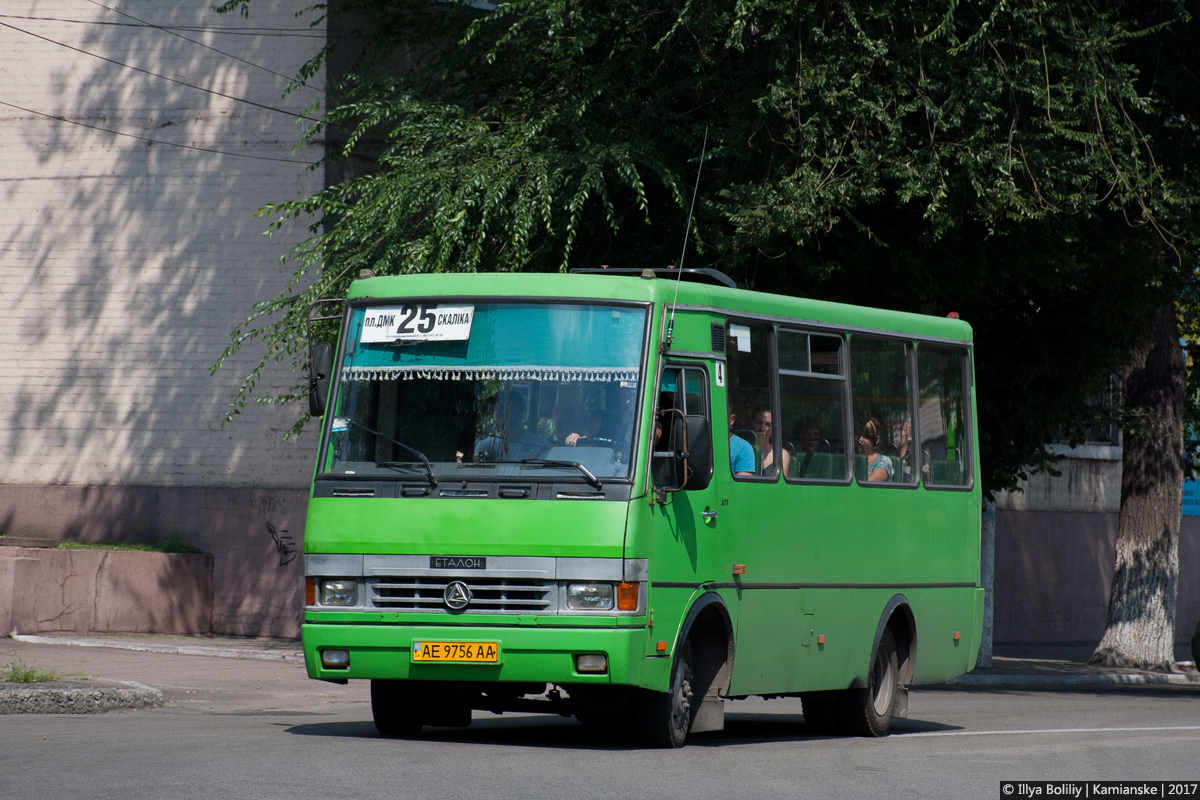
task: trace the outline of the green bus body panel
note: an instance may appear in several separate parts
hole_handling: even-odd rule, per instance
[[[367,497],[363,498],[312,498],[309,503],[305,539],[305,553],[336,553],[495,556],[502,555],[617,558],[622,557],[627,507],[625,503],[559,500],[444,498],[404,499]]]
[[[783,325],[871,330],[971,344],[971,328],[959,320],[900,313],[688,283],[588,275],[470,274],[371,278],[352,284],[349,298],[534,298],[652,303],[646,382],[654,381],[661,326],[672,304],[677,305],[668,361],[704,366],[709,373],[715,471],[708,489],[669,494],[665,506],[648,502],[645,450],[656,393],[644,391],[633,495],[631,502],[445,498],[311,498],[304,551],[319,553],[597,557],[650,559],[645,617],[463,615],[452,622],[445,614],[308,610],[302,631],[310,677],[630,684],[665,692],[688,610],[708,591],[720,594],[736,635],[731,695],[767,694],[864,686],[881,614],[896,595],[904,596],[915,618],[917,655],[913,683],[940,682],[974,668],[981,632],[983,590],[979,588],[979,484],[959,490],[734,481],[729,472],[725,390],[712,381],[721,353],[711,353],[712,325],[733,318],[775,318]],[[503,655],[499,665],[411,664],[412,640],[498,641]],[[604,652],[611,661],[607,675],[575,674],[573,653]],[[350,670],[321,669],[320,650],[348,649]],[[733,564],[745,565],[745,575],[732,575]],[[975,475],[979,475],[978,448],[973,447]]]

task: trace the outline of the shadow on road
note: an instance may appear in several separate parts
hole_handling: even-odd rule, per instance
[[[468,728],[425,728],[415,741],[505,745],[555,749],[642,750],[630,732],[583,725],[573,719],[546,715],[506,715],[476,720]],[[725,731],[690,735],[687,745],[696,747],[741,745],[845,738],[809,732],[801,715],[758,713],[746,714],[728,713],[725,720]],[[382,738],[370,720],[360,722],[327,722],[292,725],[286,728],[288,733],[301,736],[378,739]],[[893,722],[893,735],[900,738],[905,734],[963,730],[958,726],[911,719]]]

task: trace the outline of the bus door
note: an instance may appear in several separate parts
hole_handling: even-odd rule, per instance
[[[681,620],[689,603],[704,583],[713,580],[714,541],[717,529],[717,497],[711,481],[713,457],[710,370],[704,362],[670,362],[664,366],[656,400],[657,415],[650,433],[652,453],[651,474],[659,500],[654,506],[652,540],[652,582],[654,589],[654,611],[659,620]],[[690,454],[686,475],[679,474],[680,461],[674,456],[683,451],[685,445]],[[685,426],[691,433],[691,439],[683,442]],[[684,487],[676,491],[661,491],[671,487]],[[698,472],[698,462],[706,462]],[[697,426],[704,435],[696,436]]]

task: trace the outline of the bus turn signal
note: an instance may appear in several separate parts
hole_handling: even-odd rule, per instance
[[[617,609],[623,611],[636,611],[638,607],[638,585],[634,583],[621,582],[617,587]]]

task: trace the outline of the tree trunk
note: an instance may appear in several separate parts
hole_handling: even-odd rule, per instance
[[[1137,343],[1122,374],[1123,403],[1126,408],[1141,408],[1144,417],[1137,431],[1124,436],[1118,536],[1106,631],[1090,661],[1095,664],[1170,669],[1173,663],[1183,471],[1182,413],[1184,398],[1184,370],[1173,299],[1166,295],[1152,311],[1149,325]]]

